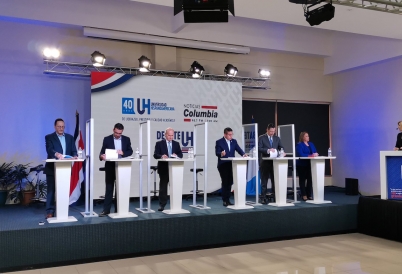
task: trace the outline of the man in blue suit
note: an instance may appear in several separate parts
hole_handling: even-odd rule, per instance
[[[105,137],[104,138],[102,146],[99,157],[101,161],[106,160],[105,149],[113,149],[118,151],[119,158],[131,156],[133,154],[133,150],[131,146],[131,142],[129,137],[122,135],[124,127],[121,123],[116,123],[113,129],[113,134]],[[104,203],[103,210],[99,217],[104,217],[110,214],[111,205],[113,200],[113,195],[116,177],[115,168],[116,167],[115,162],[107,161],[105,164],[105,182],[106,186]],[[117,207],[115,201],[115,212],[117,212]],[[117,194],[116,199],[117,201]]]
[[[47,159],[63,159],[65,155],[68,155],[77,158],[77,152],[73,136],[64,132],[65,128],[65,124],[62,118],[57,118],[54,123],[55,132],[52,133],[45,136],[45,142],[47,154]],[[55,178],[54,163],[46,163],[44,171],[44,174],[46,174],[47,187],[46,208],[46,218],[54,217],[55,205]]]
[[[226,160],[222,160],[222,158],[235,157],[235,151],[237,151],[241,156],[245,157],[247,156],[244,152],[239,146],[237,142],[233,137],[233,130],[228,127],[224,129],[224,137],[216,141],[215,150],[218,161],[217,167],[221,178],[222,184],[222,194],[223,206],[233,205],[230,200],[231,191],[231,187],[233,183],[232,161]]]
[[[161,159],[174,158],[178,157],[179,158],[183,158],[182,150],[179,143],[173,140],[174,136],[174,130],[171,128],[167,128],[165,131],[165,139],[159,141],[155,143],[154,158],[157,159]],[[159,191],[159,201],[160,207],[157,211],[163,211],[168,199],[167,190],[169,179],[168,163],[164,162],[158,161],[158,173],[160,178]]]

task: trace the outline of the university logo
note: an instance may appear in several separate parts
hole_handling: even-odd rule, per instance
[[[138,98],[135,100],[135,98],[124,98],[123,96],[122,101],[122,114],[139,114],[141,115],[146,114],[150,115],[151,111],[151,101],[150,99]]]

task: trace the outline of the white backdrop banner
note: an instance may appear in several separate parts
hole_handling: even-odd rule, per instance
[[[98,157],[104,137],[112,134],[114,125],[121,122],[125,128],[123,134],[130,137],[134,153],[139,144],[139,123],[149,120],[151,121],[151,136],[146,135],[147,130],[143,130],[143,154],[146,154],[146,141],[149,137],[151,141],[151,165],[157,165],[157,161],[153,157],[155,142],[164,138],[164,132],[167,127],[172,127],[175,131],[174,139],[180,143],[182,150],[186,153],[189,148],[194,146],[194,123],[208,122],[209,126],[208,133],[208,193],[220,188],[221,181],[216,167],[217,161],[215,154],[215,141],[223,136],[224,127],[231,127],[234,131],[234,137],[241,145],[243,136],[241,136],[242,106],[242,91],[241,84],[215,81],[208,81],[192,79],[181,79],[165,77],[137,76],[124,74],[96,72],[91,74],[91,115],[94,120],[94,130],[95,148],[94,155]],[[104,167],[104,163],[95,158],[94,171],[94,198],[104,195],[105,188],[104,179],[104,172],[99,171],[99,167]],[[139,164],[133,163],[130,197],[139,197]],[[189,194],[193,186],[192,179],[191,164],[185,164],[183,194]],[[202,153],[204,149],[204,131],[202,126],[197,132],[197,153]],[[144,155],[143,174],[143,195],[146,196],[146,159]],[[200,155],[197,159],[197,168],[204,168],[204,157]],[[199,189],[203,189],[203,178],[199,175]],[[157,190],[159,183],[159,176],[157,176]]]

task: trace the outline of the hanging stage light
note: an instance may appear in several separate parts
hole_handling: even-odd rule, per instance
[[[149,60],[146,56],[142,55],[138,60],[139,60],[139,71],[144,72],[148,72],[150,71],[151,63],[152,65],[150,58]]]
[[[227,64],[227,65],[224,70],[225,75],[228,76],[232,77],[236,76],[236,75],[238,71],[238,69],[231,64]]]
[[[91,55],[91,60],[93,64],[93,66],[98,67],[104,66],[106,58],[105,55],[102,54],[98,51],[94,51]]]
[[[270,71],[265,69],[259,69],[258,74],[259,72],[260,77],[264,78],[268,78],[270,75]]]
[[[321,0],[305,8],[305,10],[304,14],[306,18],[306,20],[310,25],[311,26],[319,25],[323,22],[326,21],[330,21],[333,17],[334,19],[335,12],[335,8],[332,4],[332,0],[331,0],[326,4],[315,9],[310,11],[309,9],[314,6],[319,4],[325,1],[326,0]]]
[[[54,48],[45,48],[43,51],[44,58],[45,57],[49,59],[57,59],[60,55],[60,51],[58,49]]]
[[[197,78],[201,77],[204,71],[203,65],[202,67],[197,61],[194,61],[191,66],[190,71],[192,74],[192,76],[193,78]]]

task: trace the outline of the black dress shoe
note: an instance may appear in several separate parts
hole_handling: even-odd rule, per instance
[[[163,211],[164,210],[164,206],[160,206],[158,210],[159,211]]]
[[[228,200],[227,203],[229,205],[234,205],[233,202],[232,204],[230,200]]]
[[[110,215],[110,212],[106,212],[104,211],[98,215],[100,216],[98,217],[106,217],[109,213]]]
[[[260,203],[263,204],[267,204],[268,203],[267,199],[260,199]]]
[[[313,200],[313,198],[312,197],[308,197],[308,200]]]
[[[229,205],[227,201],[223,201],[223,206],[226,207]]]

